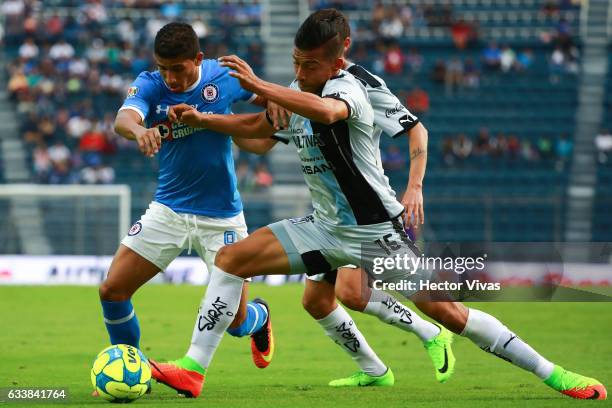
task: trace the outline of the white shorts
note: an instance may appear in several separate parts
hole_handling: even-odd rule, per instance
[[[336,226],[325,224],[312,215],[300,218],[287,219],[268,225],[282,246],[289,261],[291,274],[303,273],[317,277],[311,280],[319,281],[323,279],[330,281],[324,274],[332,274],[335,270],[348,264],[366,266],[376,259],[393,258],[416,258],[420,252],[409,239],[404,229],[403,221],[400,216],[378,224],[347,226]],[[400,292],[407,297],[417,292],[416,282],[428,277],[429,271],[421,269],[413,271],[392,265],[376,273],[380,281],[390,283],[399,283],[403,285]]]
[[[206,264],[208,271],[212,270],[216,253],[223,246],[242,240],[248,236],[247,229],[243,213],[229,218],[216,218],[184,213],[176,213],[165,205],[155,202],[151,202],[145,214],[132,227],[121,243],[157,266],[163,271],[184,250],[195,250]]]

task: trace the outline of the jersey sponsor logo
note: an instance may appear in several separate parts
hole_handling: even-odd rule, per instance
[[[141,232],[142,228],[142,225],[140,221],[139,221],[134,224],[133,225],[128,232],[128,236],[134,236]]]
[[[171,134],[171,129],[166,123],[162,123],[157,126],[162,139],[167,139]]]
[[[402,104],[398,103],[392,108],[388,109],[386,109],[385,114],[386,118],[389,118],[402,111],[406,109]]]
[[[201,95],[204,101],[208,103],[212,103],[216,101],[218,99],[219,95],[219,89],[216,85],[212,83],[208,83],[202,88]]]
[[[317,174],[324,173],[328,171],[333,171],[334,169],[332,165],[327,163],[321,163],[323,164],[313,165],[302,165],[302,173],[312,175]]]
[[[235,243],[237,240],[237,235],[235,231],[225,231],[224,234],[224,243],[225,245],[229,245]]]
[[[312,134],[308,135],[293,135],[292,138],[297,148],[300,149],[315,147],[321,147],[325,146],[324,140],[317,134]],[[291,129],[292,133],[300,133],[295,131]],[[301,130],[300,128],[295,130]]]
[[[191,135],[201,129],[193,128],[180,122],[176,123],[172,123],[166,120],[167,121],[159,121],[154,123],[153,126],[158,128],[161,136],[164,141],[170,141],[186,137]]]
[[[130,87],[127,92],[127,98],[131,98],[136,96],[138,92],[138,87]]]
[[[156,114],[158,115],[162,113],[164,113],[167,117],[169,110],[170,106],[168,105],[161,105],[161,104],[156,106]],[[197,110],[198,108],[198,104],[191,104],[193,105],[188,105],[190,106]],[[213,112],[209,112],[207,113],[211,113]]]
[[[166,114],[167,115],[169,111],[169,106],[167,105],[157,105],[156,108],[156,114],[161,114],[162,112]]]

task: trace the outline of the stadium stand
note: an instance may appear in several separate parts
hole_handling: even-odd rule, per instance
[[[564,239],[565,207],[577,104],[578,71],[581,45],[578,39],[579,9],[572,1],[500,0],[418,1],[405,5],[383,2],[339,1],[310,1],[310,9],[334,6],[342,8],[352,20],[354,43],[350,57],[384,78],[389,86],[422,120],[430,132],[429,159],[424,189],[428,237],[441,240],[552,241]],[[154,191],[156,162],[142,157],[133,146],[112,133],[112,119],[132,78],[141,70],[152,68],[149,53],[152,37],[165,21],[180,18],[193,22],[207,55],[215,57],[230,52],[244,56],[259,73],[266,73],[262,50],[266,45],[260,34],[262,10],[258,2],[184,0],[167,3],[159,1],[103,1],[49,0],[43,9],[37,1],[7,0],[2,7],[6,22],[4,47],[9,93],[21,125],[21,136],[27,146],[33,181],[44,183],[125,183],[133,187],[133,218],[142,212]],[[268,189],[268,173],[259,179],[255,171],[262,162],[265,171],[266,161],[237,153],[237,165],[247,168],[241,177],[241,189],[254,191],[255,199],[246,203],[246,216],[251,228],[272,222],[271,204],[259,192]],[[593,239],[609,239],[612,222],[610,211],[612,176],[610,162],[600,165]],[[383,161],[394,188],[401,194],[407,179],[406,155],[398,156],[395,146],[405,153],[408,143],[407,138],[382,138]],[[607,128],[612,128],[611,99],[607,91]],[[277,183],[297,181],[279,175]]]

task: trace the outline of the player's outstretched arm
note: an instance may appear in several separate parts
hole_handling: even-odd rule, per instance
[[[141,152],[147,157],[151,157],[158,152],[161,146],[161,136],[157,128],[148,129],[143,126],[141,117],[136,111],[129,109],[122,109],[117,114],[114,125],[114,129],[116,133],[130,140],[136,140],[136,141]]]
[[[278,140],[270,138],[264,139],[250,139],[235,137],[233,137],[233,142],[242,150],[252,153],[260,155],[264,154],[271,150],[276,144]]]
[[[407,187],[401,202],[406,210],[406,216],[409,222],[416,226],[424,223],[424,212],[423,203],[422,186],[426,168],[428,135],[427,129],[420,122],[408,132],[410,156],[410,164],[409,179]]]
[[[205,114],[186,104],[181,104],[170,107],[168,114],[168,118],[173,122],[181,122],[195,128],[204,128],[238,138],[253,139],[261,139],[270,138],[275,132],[271,124],[266,118],[265,112],[249,114]]]
[[[250,66],[244,61],[236,56],[226,56],[220,58],[221,65],[229,68],[234,71],[229,74],[238,79],[242,87],[263,97],[268,100],[276,103],[289,111],[293,112],[319,123],[330,124],[347,119],[349,115],[349,108],[344,102],[331,98],[323,98],[314,94],[295,90],[265,81],[256,76]]]

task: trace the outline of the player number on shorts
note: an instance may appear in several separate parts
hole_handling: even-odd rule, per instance
[[[396,241],[390,239],[392,236],[392,234],[387,234],[383,236],[382,240],[380,239],[375,240],[374,243],[378,245],[387,255],[391,255],[391,253],[400,250],[401,246],[401,244]]]

